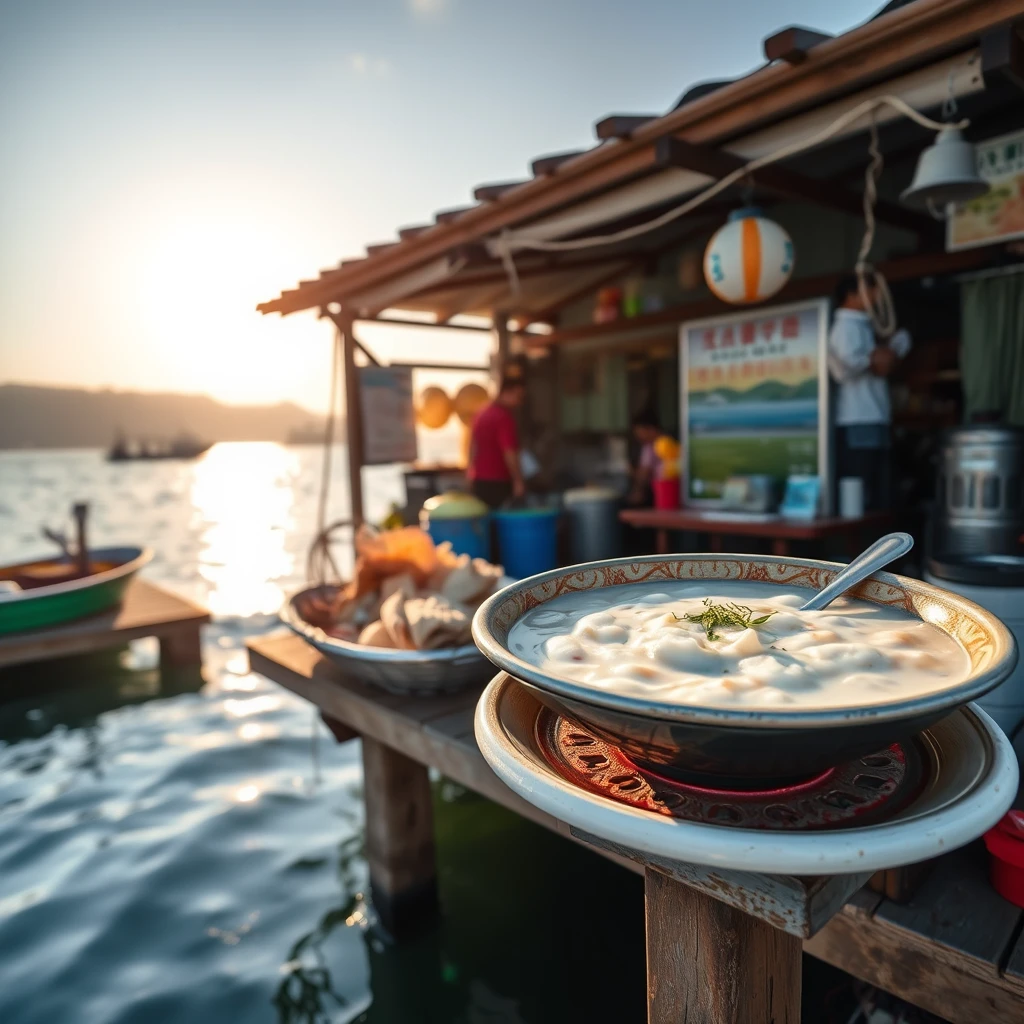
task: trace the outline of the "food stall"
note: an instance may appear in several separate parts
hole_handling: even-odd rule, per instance
[[[613,115],[596,122],[593,148],[538,158],[526,180],[479,186],[469,207],[439,212],[431,223],[402,228],[398,238],[260,305],[263,314],[316,309],[336,324],[351,413],[358,405],[359,322],[414,316],[418,331],[484,315],[493,324],[496,366],[521,358],[528,388],[522,430],[553,489],[621,483],[630,471],[630,423],[639,411],[655,409],[661,428],[683,442],[678,509],[633,509],[626,522],[658,529],[665,549],[678,530],[710,535],[712,554],[734,534],[775,554],[743,556],[737,573],[779,565],[793,543],[818,556],[836,539],[881,533],[888,518],[922,536],[940,429],[979,413],[1018,423],[1020,389],[992,352],[1019,353],[1021,317],[1011,316],[1021,255],[1011,141],[1024,125],[1021,0],[897,0],[866,24],[838,38],[790,27],[765,40],[766,66],[741,79],[695,87],[663,116]],[[975,1021],[978,1004],[1011,1021],[1024,993],[1019,911],[993,893],[980,866],[937,867],[912,901],[920,873],[883,871],[873,894],[844,889],[851,865],[837,853],[828,882],[806,887],[807,860],[757,861],[761,872],[735,877],[681,863],[608,824],[636,816],[620,810],[589,819],[579,808],[596,802],[577,750],[608,741],[607,732],[565,731],[562,767],[552,782],[552,750],[536,743],[539,709],[499,676],[477,708],[478,689],[441,707],[384,700],[313,662],[293,637],[253,643],[254,666],[312,699],[330,716],[369,740],[363,762],[383,798],[367,802],[375,836],[370,875],[392,909],[431,888],[433,868],[428,836],[419,833],[408,864],[398,821],[429,822],[428,764],[647,875],[652,1021],[681,1019],[684,991],[698,981],[670,938],[685,920],[699,949],[710,951],[707,976],[778,982],[786,1002],[776,1019],[799,1019],[799,947],[956,1021]],[[899,322],[914,335],[915,348],[892,381],[894,448],[901,488],[888,514],[841,517],[833,506],[833,435],[825,350],[831,294],[839,279],[864,263],[886,280]],[[921,153],[935,152],[948,131],[963,131],[982,159],[967,175],[997,186],[944,220],[898,199],[921,185]],[[735,212],[753,205],[790,245],[782,278],[765,285],[752,273],[738,303],[717,240]],[[994,738],[978,756],[990,770],[1009,765],[1000,732],[981,718],[963,733]],[[637,781],[626,767],[608,776],[606,799],[626,804],[651,779]],[[758,477],[769,477],[795,516],[750,506]],[[734,570],[731,560],[706,557],[684,563],[712,576]],[[905,580],[898,596],[908,609],[931,592]],[[351,450],[365,452],[360,417],[348,416]],[[971,922],[971,908],[984,906],[988,941]],[[611,758],[602,746],[588,769],[604,771]],[[516,792],[495,786],[482,756]],[[698,1019],[725,1020],[726,1001]],[[542,775],[553,802],[534,800]],[[358,518],[359,458],[351,470]],[[723,934],[742,937],[716,956]],[[915,831],[893,819],[898,839]],[[530,592],[518,611],[546,597]],[[1002,639],[998,663],[1010,664]],[[720,799],[706,813],[725,814]]]

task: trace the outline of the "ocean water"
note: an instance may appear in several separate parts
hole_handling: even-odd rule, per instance
[[[439,778],[434,786],[442,917],[415,941],[394,946],[375,924],[362,855],[361,767],[357,742],[336,745],[306,703],[247,669],[244,639],[274,627],[284,592],[302,584],[305,551],[314,528],[320,453],[314,448],[225,443],[194,463],[107,464],[93,451],[0,453],[0,564],[48,550],[38,528],[64,525],[71,500],[90,500],[92,543],[148,543],[157,553],[146,575],[206,604],[216,617],[205,633],[203,671],[160,671],[154,642],[142,640],[125,649],[0,671],[0,1021],[4,1024],[149,1024],[379,1022],[526,1024],[575,1018],[642,1020],[644,1015],[642,885],[639,879]],[[399,475],[384,467],[366,471],[367,513],[380,517],[403,494]],[[347,514],[344,453],[335,458],[332,518]]]

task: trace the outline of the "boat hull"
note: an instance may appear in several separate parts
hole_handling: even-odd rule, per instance
[[[113,567],[85,578],[33,588],[15,596],[0,600],[0,636],[52,627],[110,610],[119,605],[132,578],[152,557],[150,550],[136,547],[94,549],[90,555],[97,561],[114,563]],[[14,567],[2,567],[0,577],[9,573]],[[58,561],[43,558],[36,561]]]

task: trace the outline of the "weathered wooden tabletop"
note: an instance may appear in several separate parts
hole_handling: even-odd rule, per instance
[[[159,586],[138,577],[129,584],[122,605],[110,611],[75,620],[59,626],[0,636],[0,666],[19,664],[67,655],[86,653],[118,645],[139,637],[156,636],[160,638],[162,658],[177,663],[199,663],[199,628],[211,618],[206,609]]]
[[[860,891],[813,937],[804,940],[804,951],[957,1024],[1024,1023],[1024,912],[998,897],[987,881],[985,849],[978,843],[940,859],[911,903],[900,905],[865,889]],[[289,634],[259,637],[248,642],[251,668],[302,696],[357,733],[376,740],[576,842],[568,826],[528,804],[499,781],[480,754],[473,733],[473,713],[482,686],[448,696],[413,698],[388,694],[343,677],[339,670],[297,637]],[[609,851],[597,851],[636,871],[637,865]]]

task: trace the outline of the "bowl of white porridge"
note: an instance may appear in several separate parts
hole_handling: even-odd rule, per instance
[[[514,583],[489,598],[477,611],[472,628],[475,642],[492,663],[533,688],[548,706],[586,725],[649,770],[711,787],[783,785],[885,748],[916,733],[1002,682],[1012,671],[1018,655],[1012,634],[995,616],[964,598],[920,581],[879,572],[822,611],[804,612],[799,607],[842,567],[830,562],[758,555],[695,554],[612,560],[555,570]]]

